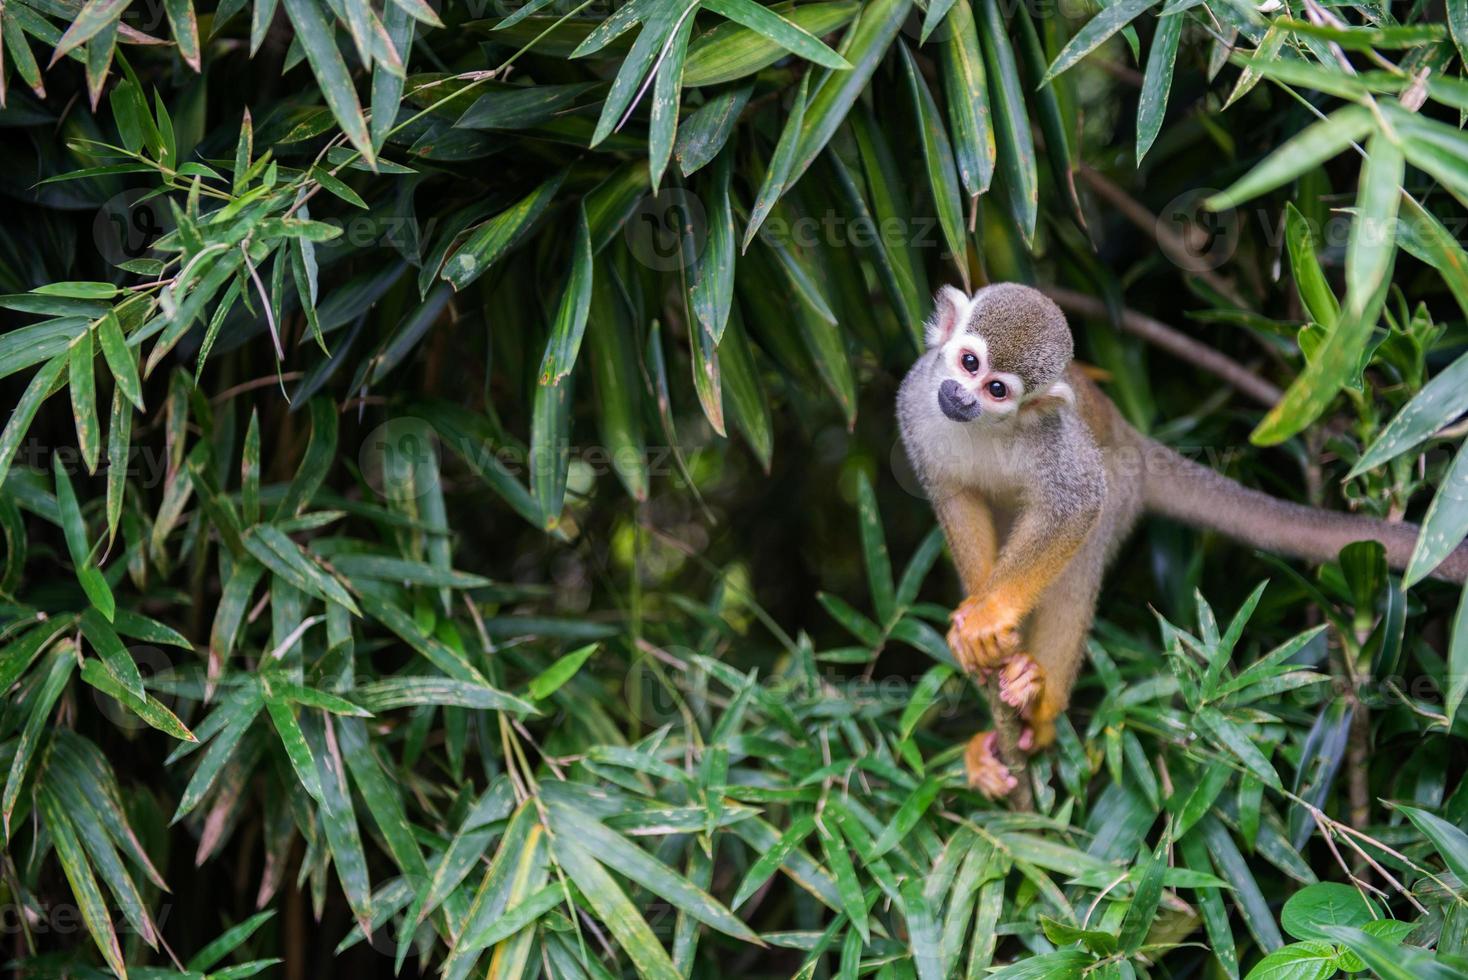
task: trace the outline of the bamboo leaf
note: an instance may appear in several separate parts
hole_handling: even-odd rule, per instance
[[[633,903],[591,853],[585,849],[572,837],[561,835],[555,838],[552,847],[556,862],[586,898],[591,907],[632,961],[640,975],[648,980],[678,980],[682,976],[674,967],[666,951]]]
[[[980,32],[990,90],[996,97],[992,103],[998,163],[1010,212],[1017,222],[1022,236],[1027,243],[1033,238],[1038,215],[1038,181],[1035,152],[1025,109],[1024,93],[1012,47],[996,0],[981,0],[979,7]]]
[[[871,78],[901,26],[912,0],[874,0],[863,8],[857,24],[844,36],[840,53],[852,66],[849,71],[829,71],[824,74],[811,97],[804,117],[799,149],[789,178],[791,182],[803,175],[834,135]]]
[[[953,158],[953,152],[935,102],[923,79],[907,46],[900,43],[915,116],[917,120],[930,187],[950,256],[958,268],[966,291],[969,286],[969,280],[963,210],[957,171]]]
[[[997,147],[983,56],[971,3],[954,3],[947,16],[939,52],[954,152],[959,173],[965,190],[970,197],[985,193],[989,189],[995,166]],[[930,13],[939,5],[935,4],[929,7]]]
[[[1164,119],[1173,78],[1178,43],[1181,36],[1186,5],[1171,0],[1159,18],[1149,51],[1143,78],[1142,90],[1138,101],[1136,158],[1138,166],[1155,141]]]
[[[1158,0],[1118,0],[1118,2],[1105,7],[1071,38],[1052,63],[1046,74],[1046,82],[1072,67],[1085,56],[1155,4]]]
[[[569,375],[575,364],[585,330],[592,299],[593,275],[591,240],[585,207],[580,210],[572,255],[571,272],[566,284],[540,367],[539,382],[541,386],[556,385]]]
[[[341,129],[369,165],[375,161],[375,155],[363,112],[350,75],[336,45],[334,25],[325,15],[319,0],[283,0],[285,9],[321,89],[322,95]]]
[[[746,252],[756,233],[784,191],[794,163],[806,107],[810,74],[804,74],[794,96],[791,106],[750,215],[741,245],[741,253]],[[727,184],[724,194],[727,200]]]

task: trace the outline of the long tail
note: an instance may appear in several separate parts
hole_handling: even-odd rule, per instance
[[[1420,527],[1408,522],[1391,523],[1365,516],[1334,512],[1284,501],[1244,486],[1157,443],[1143,439],[1141,443],[1145,506],[1149,511],[1204,528],[1215,530],[1260,549],[1318,562],[1334,560],[1342,547],[1359,540],[1376,540],[1384,545],[1389,566],[1401,571],[1409,561]],[[1432,572],[1433,577],[1459,583],[1468,580],[1468,544],[1461,544]]]

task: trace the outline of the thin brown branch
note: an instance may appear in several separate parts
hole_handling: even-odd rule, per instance
[[[1116,325],[1121,329],[1213,374],[1241,392],[1264,405],[1273,407],[1283,395],[1281,389],[1226,355],[1188,336],[1175,328],[1143,313],[1128,308],[1121,311],[1120,318]],[[1060,287],[1045,287],[1044,291],[1065,311],[1085,316],[1109,319],[1110,312],[1104,302],[1098,298]]]
[[[277,375],[262,376],[242,383],[225,390],[211,399],[211,404],[218,405],[240,394],[277,383],[298,380],[304,376],[304,372],[298,371],[288,371]]]
[[[1025,724],[1017,710],[1000,698],[998,675],[997,671],[981,686],[993,720],[999,758],[1017,780],[1017,784],[1007,797],[1015,809],[1021,811],[1032,811],[1035,805],[1027,771],[1027,754],[1019,745]]]
[[[1209,246],[1206,241],[1188,241],[1168,223],[1164,221],[1099,172],[1083,163],[1077,167],[1077,175],[1099,196],[1145,233],[1156,240],[1165,253],[1177,260],[1186,256],[1201,254]],[[1234,285],[1210,269],[1194,265],[1186,270],[1197,276],[1238,307],[1248,309],[1249,305]],[[1189,227],[1195,238],[1203,234],[1199,228]]]

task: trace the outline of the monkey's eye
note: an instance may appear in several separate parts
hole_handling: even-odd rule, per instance
[[[977,374],[980,367],[980,361],[974,353],[970,352],[964,352],[961,357],[960,361],[963,368],[971,374]]]
[[[996,400],[1002,400],[1007,396],[1008,392],[1007,386],[1001,380],[991,380],[986,387],[989,395]]]

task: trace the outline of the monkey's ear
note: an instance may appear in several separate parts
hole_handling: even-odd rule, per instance
[[[938,346],[949,340],[958,329],[962,329],[971,304],[970,298],[962,291],[951,286],[944,286],[938,292],[935,298],[935,308],[925,325],[925,339],[929,349]]]
[[[1075,393],[1069,384],[1063,380],[1055,382],[1046,389],[1038,393],[1025,401],[1022,407],[1022,411],[1029,412],[1045,412],[1054,411],[1066,406],[1075,407]]]

